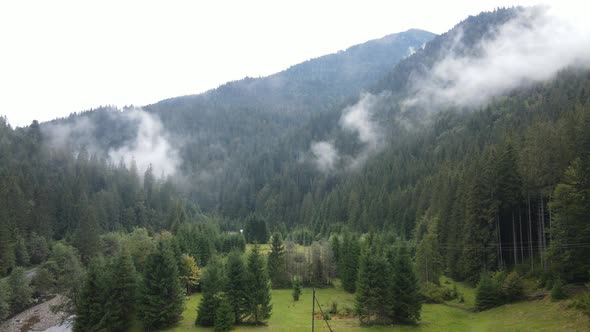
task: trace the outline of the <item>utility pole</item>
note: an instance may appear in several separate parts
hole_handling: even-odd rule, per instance
[[[316,331],[315,330],[315,288],[312,288],[312,296],[313,294],[312,303],[312,332]]]

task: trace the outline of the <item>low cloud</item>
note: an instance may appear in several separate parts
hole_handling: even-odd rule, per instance
[[[80,116],[75,118],[74,122],[51,122],[42,125],[41,129],[48,145],[53,148],[68,147],[72,147],[75,149],[78,147],[84,147],[91,153],[95,153],[100,150],[96,145],[96,141],[95,136],[96,126],[89,118]]]
[[[167,176],[172,175],[176,172],[181,163],[181,161],[178,150],[170,143],[168,136],[161,122],[158,117],[139,109],[133,109],[120,114],[126,120],[137,123],[137,132],[134,140],[116,149],[109,150],[108,155],[113,162],[118,162],[122,159],[129,168],[134,160],[140,172],[144,172],[152,164],[154,175],[159,177],[161,175]]]
[[[122,112],[114,108],[105,111],[107,117],[92,117],[87,114],[82,114],[69,119],[45,123],[41,127],[48,146],[57,149],[64,148],[76,153],[83,148],[91,154],[95,154],[108,158],[110,162],[116,165],[122,161],[129,168],[134,161],[141,176],[151,163],[155,177],[174,175],[182,162],[177,147],[171,143],[170,137],[158,117],[139,108],[127,109]],[[115,124],[121,127],[117,129],[110,128],[110,130],[137,130],[127,137],[131,137],[127,141],[115,148],[106,146],[104,137],[97,138],[97,132],[107,128],[99,128],[99,126],[109,126]],[[94,121],[103,121],[100,125]]]
[[[344,109],[339,120],[340,129],[355,135],[361,144],[361,150],[354,154],[343,154],[338,151],[333,141],[328,141],[312,142],[310,149],[313,162],[320,171],[325,172],[329,172],[337,170],[341,168],[347,170],[355,170],[363,166],[368,158],[382,149],[383,145],[383,140],[382,129],[373,118],[374,110],[383,99],[383,95],[376,95],[365,93],[361,97],[357,103]]]
[[[328,172],[333,171],[336,167],[340,159],[339,153],[332,142],[322,141],[320,142],[312,142],[310,149],[313,157],[313,160],[318,169],[323,172]]]
[[[489,37],[482,41],[475,47],[475,51],[465,55],[454,50],[461,49],[462,33],[456,34],[459,38],[458,43],[449,49],[445,56],[435,64],[428,74],[414,79],[412,96],[403,102],[403,106],[412,106],[428,109],[436,109],[447,106],[478,107],[485,105],[494,97],[499,96],[517,88],[552,79],[561,70],[570,67],[590,68],[590,31],[587,24],[579,20],[571,19],[546,7],[524,8],[517,17],[489,32]]]

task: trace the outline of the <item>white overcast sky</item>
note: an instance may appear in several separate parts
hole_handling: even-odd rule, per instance
[[[467,16],[498,7],[536,4],[541,1],[459,0],[431,1],[414,0],[406,1],[303,1],[123,1],[53,1],[1,0],[0,5],[0,115],[6,116],[12,125],[27,125],[34,119],[44,121],[102,105],[144,105],[171,97],[202,92],[231,80],[268,75],[305,60],[341,50],[355,44],[412,28],[419,28],[440,34],[447,31]],[[556,2],[560,8],[571,13],[589,13],[575,8],[582,0]]]

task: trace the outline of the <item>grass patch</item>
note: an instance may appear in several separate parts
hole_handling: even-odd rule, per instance
[[[335,331],[410,331],[414,332],[431,331],[590,331],[590,324],[588,318],[578,310],[568,308],[567,301],[553,302],[548,300],[514,303],[482,312],[475,313],[464,310],[474,307],[475,290],[467,285],[456,282],[458,290],[464,294],[464,307],[454,307],[455,303],[443,304],[427,304],[423,305],[421,322],[416,326],[386,326],[360,327],[357,318],[346,313],[354,310],[354,295],[346,292],[339,288],[317,289],[317,295],[325,313],[331,308],[333,302],[337,303],[339,313],[328,322]],[[311,327],[311,289],[304,288],[299,302],[293,302],[290,290],[272,290],[273,314],[267,326],[238,326],[232,331],[255,331],[259,332],[276,331],[309,331]],[[196,294],[189,298],[181,321],[174,327],[167,330],[171,332],[194,331],[214,331],[195,326],[196,310],[202,295]],[[328,331],[324,322],[320,320],[319,309],[316,318],[316,331]],[[141,326],[136,322],[132,331],[141,331]],[[453,287],[453,281],[449,279],[450,285],[442,281],[442,285]]]
[[[448,277],[442,276],[440,279],[440,284],[445,287],[452,289],[456,286],[457,290],[463,297],[464,301],[461,303],[460,298],[452,300],[447,302],[447,304],[463,309],[468,310],[473,310],[475,307],[475,301],[476,289],[465,283],[455,281]]]

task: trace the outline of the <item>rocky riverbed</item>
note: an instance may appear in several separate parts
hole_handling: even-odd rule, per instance
[[[32,331],[55,332],[69,332],[72,330],[71,325],[71,320],[62,312],[54,312],[52,309],[63,303],[63,297],[58,295],[53,298],[28,309],[0,324],[0,331],[5,332],[21,332]]]

